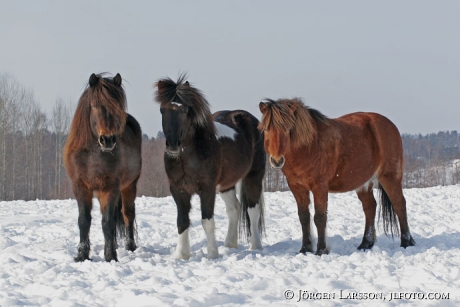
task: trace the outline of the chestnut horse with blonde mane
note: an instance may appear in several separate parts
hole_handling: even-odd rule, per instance
[[[329,253],[326,243],[326,231],[328,192],[343,192],[355,190],[362,204],[365,216],[365,226],[363,239],[358,249],[370,249],[374,244],[376,237],[374,224],[377,204],[372,189],[378,185],[381,195],[381,210],[385,235],[401,234],[401,247],[416,245],[409,231],[406,210],[406,203],[402,189],[403,163],[403,151],[401,138],[397,127],[387,118],[379,114],[361,112],[349,114],[332,120],[313,108],[306,107],[299,98],[293,99],[267,100],[260,103],[259,108],[263,115],[259,127],[264,133],[264,147],[269,156],[271,167],[281,169],[296,200],[303,235],[300,253],[313,252],[310,228],[310,192],[313,192],[315,209],[314,220],[318,235],[316,254],[320,255]],[[396,227],[397,220],[399,220],[399,231]]]
[[[89,84],[81,96],[75,113],[64,149],[64,162],[79,209],[78,223],[80,232],[80,242],[78,246],[78,254],[74,261],[81,262],[89,259],[90,245],[89,235],[91,220],[92,199],[93,195],[99,199],[102,216],[102,227],[105,239],[104,255],[106,261],[117,260],[117,234],[125,236],[125,249],[132,251],[136,250],[135,235],[135,208],[136,186],[141,170],[141,130],[137,121],[126,112],[126,98],[121,76],[117,74],[114,78],[109,78],[99,74],[92,74],[89,79]]]

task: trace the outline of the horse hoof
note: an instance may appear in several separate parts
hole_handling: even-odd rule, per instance
[[[328,248],[326,248],[322,249],[317,250],[316,254],[315,252],[315,255],[320,256],[322,256],[324,254],[329,254]]]
[[[313,251],[312,247],[310,246],[302,246],[299,252],[299,253],[306,254],[308,252],[312,253]]]
[[[129,251],[133,252],[135,251],[137,247],[134,241],[130,240],[127,240],[125,244],[125,249]]]
[[[368,249],[371,249],[373,247],[374,243],[375,242],[366,241],[362,240],[364,241],[358,246],[358,250],[364,250],[364,251]]]
[[[230,248],[238,248],[238,243],[236,242],[231,242],[230,240],[228,241],[226,240],[224,244],[225,247]]]
[[[399,246],[406,248],[409,246],[415,246],[415,241],[412,237],[411,235],[407,236],[401,236],[401,245]]]
[[[261,244],[250,244],[249,249],[251,251],[263,250],[263,248]]]
[[[83,262],[87,260],[91,261],[91,259],[87,256],[81,255],[76,256],[78,257],[74,257],[74,261],[77,262]]]
[[[106,262],[111,262],[113,260],[117,262],[118,262],[117,255],[116,251],[115,250],[107,251],[106,249],[105,254],[105,258]]]
[[[188,253],[188,254],[177,252],[176,253],[174,256],[175,259],[182,260],[189,260],[191,256],[192,255]]]

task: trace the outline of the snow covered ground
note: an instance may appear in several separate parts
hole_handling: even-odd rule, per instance
[[[91,253],[92,261],[74,263],[78,241],[77,206],[74,200],[0,202],[0,306],[247,306],[305,306],[312,303],[319,306],[367,304],[389,306],[401,305],[430,306],[460,306],[460,185],[454,186],[405,190],[410,227],[417,246],[404,249],[399,247],[399,237],[393,241],[378,231],[378,241],[371,251],[358,251],[364,226],[364,215],[355,193],[331,194],[329,199],[328,240],[330,255],[321,256],[296,254],[300,247],[301,232],[295,202],[290,192],[266,193],[266,232],[263,251],[248,251],[246,242],[241,242],[238,250],[223,247],[227,226],[224,204],[219,196],[216,205],[216,235],[219,245],[220,259],[207,261],[205,235],[201,225],[198,198],[193,197],[192,224],[190,234],[193,256],[189,261],[177,260],[172,257],[177,241],[175,205],[171,197],[163,198],[140,197],[136,201],[139,247],[134,253],[118,248],[119,263],[103,261],[103,240],[98,203],[94,205],[91,233],[92,248]]]

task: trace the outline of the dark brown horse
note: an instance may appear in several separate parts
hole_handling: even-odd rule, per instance
[[[396,223],[399,218],[402,247],[413,246],[415,243],[410,233],[406,213],[406,203],[402,189],[403,163],[403,151],[401,137],[395,125],[384,116],[374,113],[353,113],[332,120],[319,112],[304,105],[300,99],[281,99],[277,101],[269,100],[260,103],[259,107],[263,115],[259,128],[264,131],[264,146],[270,157],[269,161],[272,167],[282,169],[297,203],[299,217],[303,234],[301,253],[313,252],[310,231],[310,190],[313,194],[315,211],[314,220],[318,234],[316,255],[328,253],[325,230],[326,230],[328,192],[343,192],[355,190],[362,203],[365,216],[365,226],[363,239],[358,249],[370,249],[374,244],[376,235],[374,224],[376,209],[376,201],[373,194],[373,187],[378,187],[381,192],[383,222],[385,234],[399,234]]]
[[[164,157],[165,167],[169,180],[171,193],[176,203],[178,212],[177,221],[179,240],[175,257],[182,259],[190,259],[190,247],[188,231],[190,224],[189,214],[191,207],[190,201],[193,194],[198,194],[201,201],[202,224],[207,237],[208,258],[218,258],[218,248],[214,233],[214,210],[216,190],[220,193],[225,203],[229,218],[228,233],[224,245],[236,249],[238,245],[238,224],[240,215],[241,225],[246,226],[246,233],[250,240],[250,249],[262,249],[260,234],[263,228],[263,181],[266,157],[263,147],[263,138],[257,128],[259,121],[246,111],[223,111],[211,114],[208,103],[200,91],[184,81],[185,77],[183,74],[176,83],[168,78],[157,81],[156,101],[160,104],[163,129],[166,139],[166,149]],[[241,180],[240,202],[235,192],[235,185]]]
[[[126,112],[126,98],[119,73],[113,78],[104,77],[100,75],[92,74],[89,79],[89,84],[80,98],[71,126],[67,141],[64,150],[64,159],[66,170],[71,181],[74,194],[78,203],[79,212],[78,223],[80,231],[80,242],[78,246],[78,254],[74,261],[83,261],[89,258],[90,247],[89,232],[91,224],[92,195],[98,198],[102,215],[102,227],[105,239],[104,255],[106,261],[117,260],[117,233],[126,237],[125,248],[131,251],[136,250],[135,235],[135,208],[136,186],[141,170],[141,130],[137,121]]]

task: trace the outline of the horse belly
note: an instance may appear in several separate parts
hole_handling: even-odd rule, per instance
[[[361,187],[371,180],[375,173],[376,173],[377,169],[374,165],[370,164],[370,165],[346,169],[341,172],[336,172],[333,177],[329,182],[329,192],[345,192],[355,190]]]
[[[227,189],[231,188],[242,178],[248,173],[252,165],[252,155],[248,146],[237,146],[240,144],[234,143],[222,147],[222,161],[221,172],[218,181],[219,190],[224,191]]]

